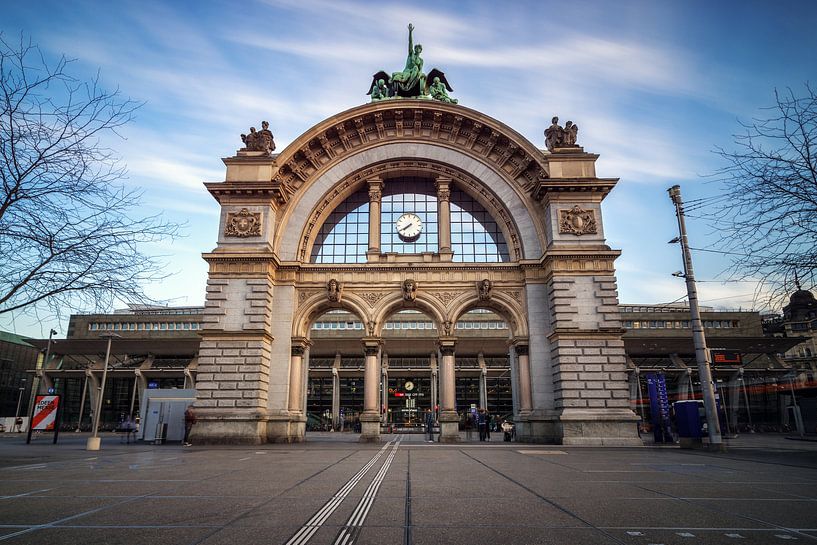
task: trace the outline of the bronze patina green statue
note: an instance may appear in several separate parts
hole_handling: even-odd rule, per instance
[[[396,95],[398,91],[415,96],[426,94],[426,75],[422,72],[423,64],[423,60],[420,55],[422,51],[422,45],[418,44],[414,47],[412,34],[414,28],[412,24],[408,24],[409,33],[408,52],[405,67],[402,72],[397,72],[393,73],[390,80]],[[419,92],[415,94],[415,86]]]
[[[377,101],[389,98],[431,98],[445,103],[457,104],[457,100],[449,97],[447,92],[454,92],[443,72],[434,68],[426,75],[423,71],[422,46],[413,44],[413,34],[414,26],[409,23],[408,28],[409,32],[408,53],[405,66],[402,71],[389,74],[382,70],[373,75],[373,79],[367,94],[371,96],[371,101]]]
[[[443,102],[457,104],[458,100],[449,97],[447,91],[446,84],[442,82],[440,76],[436,76],[433,79],[433,83],[429,87],[429,93],[433,99]]]

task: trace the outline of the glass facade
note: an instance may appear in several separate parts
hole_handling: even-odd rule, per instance
[[[417,254],[427,252],[439,253],[439,223],[436,190],[432,178],[402,177],[385,180],[381,203],[381,229],[380,252],[386,253]],[[505,262],[510,261],[508,246],[498,225],[482,205],[462,190],[452,187],[450,200],[451,246],[454,262],[474,263]],[[369,220],[368,190],[361,190],[349,197],[332,212],[320,229],[312,249],[311,262],[327,264],[338,263],[363,263],[367,260]],[[402,214],[416,214],[422,222],[422,233],[414,240],[405,240],[398,234],[395,224]]]
[[[454,188],[451,192],[451,242],[454,262],[505,262],[510,260],[507,244],[497,224],[481,204],[475,201],[469,194]]]
[[[417,178],[398,178],[386,180],[381,205],[381,252],[409,253],[438,252],[438,220],[436,191],[432,180]],[[395,224],[398,218],[407,213],[416,214],[422,222],[422,232],[416,241],[410,242],[402,240],[396,231]]]
[[[333,211],[321,227],[312,250],[311,263],[366,263],[366,253],[368,249],[369,211],[368,191],[359,191],[348,198]]]

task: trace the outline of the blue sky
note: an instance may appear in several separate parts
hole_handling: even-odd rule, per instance
[[[774,88],[801,88],[817,69],[817,2],[704,1],[530,2],[362,2],[319,0],[216,2],[73,2],[43,0],[5,3],[0,29],[8,39],[24,31],[49,57],[63,53],[77,59],[73,73],[86,78],[100,69],[104,84],[146,104],[122,133],[125,139],[109,141],[130,168],[127,184],[145,189],[145,212],[162,211],[168,219],[187,223],[185,238],[145,250],[165,256],[174,277],[148,289],[153,296],[180,305],[203,304],[206,267],[199,255],[215,247],[219,209],[201,182],[223,180],[224,168],[219,158],[233,155],[248,127],[269,119],[279,150],[321,119],[365,102],[371,75],[378,70],[400,70],[404,63],[408,21],[415,25],[415,42],[423,43],[425,66],[443,69],[462,104],[481,111],[513,127],[539,147],[544,147],[543,132],[553,114],[580,125],[579,142],[587,151],[600,154],[598,175],[622,179],[603,205],[607,243],[624,251],[617,265],[621,302],[654,303],[673,301],[686,293],[683,281],[669,275],[682,267],[677,246],[666,244],[678,230],[666,188],[680,183],[686,201],[712,194],[718,189],[702,177],[721,165],[712,151],[716,145],[728,146],[739,125],[772,104]],[[704,282],[699,287],[704,304],[734,308],[757,307],[754,284]],[[36,336],[47,335],[48,324],[20,315],[0,319],[0,328]],[[727,264],[717,255],[699,253],[694,256],[698,279],[715,280]],[[694,217],[688,220],[693,246],[704,246],[712,234]],[[66,322],[55,327],[64,335]]]

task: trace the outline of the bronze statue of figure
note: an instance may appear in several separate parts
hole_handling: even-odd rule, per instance
[[[371,100],[374,101],[390,98],[390,92],[383,78],[377,79],[375,76],[376,81],[373,82],[372,86],[368,94],[372,95],[371,96]]]
[[[446,80],[445,84],[442,80],[440,76],[434,76],[431,84],[429,87],[429,93],[433,99],[443,102],[457,104],[458,100],[449,97],[447,91],[452,90]],[[442,75],[442,79],[444,79],[444,73],[437,71]]]
[[[423,47],[419,44],[413,46],[413,25],[409,23],[408,28],[409,32],[408,53],[406,63],[403,71],[393,73],[390,79],[393,91],[393,95],[397,95],[399,91],[410,94],[408,96],[419,96],[425,94],[426,86],[426,75],[422,72],[423,64],[423,60],[420,55]],[[419,91],[415,94],[411,91],[417,86]]]

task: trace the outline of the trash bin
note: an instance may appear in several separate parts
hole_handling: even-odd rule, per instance
[[[703,435],[702,422],[700,415],[701,402],[697,400],[676,401],[673,406],[676,418],[676,426],[680,441],[680,448],[701,448]]]

